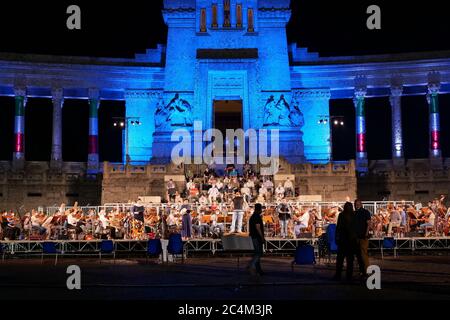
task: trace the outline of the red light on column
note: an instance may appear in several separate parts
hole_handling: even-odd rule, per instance
[[[358,133],[357,140],[357,144],[358,152],[365,152],[366,150],[365,146],[366,146],[365,138],[365,134],[363,133],[359,134]]]

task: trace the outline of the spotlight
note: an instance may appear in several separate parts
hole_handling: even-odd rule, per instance
[[[344,126],[344,122],[342,120],[340,123],[341,126]]]
[[[120,126],[123,127],[125,126],[125,123],[124,122],[120,122]]]
[[[334,120],[334,125],[338,125],[339,124],[338,120]]]
[[[117,127],[117,123],[116,122],[112,125],[115,127]]]

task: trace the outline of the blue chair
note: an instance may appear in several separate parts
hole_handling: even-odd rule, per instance
[[[149,256],[153,257],[157,257],[161,256],[162,252],[162,244],[160,239],[150,239],[147,244],[147,250],[146,259],[148,264],[148,260]]]
[[[328,225],[326,233],[327,234],[328,248],[328,258],[330,262],[331,260],[331,254],[337,254],[338,248],[338,246],[336,242],[336,224],[332,224]]]
[[[111,240],[102,240],[100,244],[100,248],[99,253],[100,262],[101,264],[102,255],[113,255],[114,262],[115,264],[115,246],[113,241]]]
[[[294,265],[315,265],[316,263],[314,248],[312,245],[303,245],[296,248],[295,257],[294,255],[294,260],[291,265],[292,269],[293,272],[294,270]]]
[[[387,249],[389,250],[393,250],[394,252],[394,257],[397,257],[397,248],[396,239],[393,237],[385,237],[383,239],[381,247],[381,251],[382,259],[384,259],[384,253],[383,251]]]
[[[43,263],[44,255],[54,255],[55,257],[55,265],[56,265],[58,260],[58,256],[61,252],[57,250],[56,243],[54,242],[43,242],[42,245],[41,264]]]
[[[168,253],[174,256],[174,257],[177,255],[181,255],[182,259],[182,263],[184,263],[184,245],[183,243],[181,234],[171,234],[169,238],[169,240],[167,248]]]

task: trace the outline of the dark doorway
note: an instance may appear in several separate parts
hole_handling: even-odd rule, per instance
[[[215,100],[214,103],[214,128],[220,130],[225,138],[226,134],[226,129],[232,129],[234,130],[242,128],[242,100]]]
[[[223,151],[226,152],[227,148],[226,130],[229,129],[235,130],[242,129],[242,100],[215,100],[213,108],[214,116],[214,122],[213,127],[218,130],[222,133],[223,141]],[[239,144],[235,139],[234,143],[235,149],[235,153],[237,147]],[[217,153],[218,156],[220,153]]]

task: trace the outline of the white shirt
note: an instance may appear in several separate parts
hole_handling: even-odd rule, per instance
[[[195,188],[195,183],[193,182],[188,182],[186,186],[188,190]]]
[[[209,189],[208,194],[213,197],[216,196],[218,196],[220,194],[218,189],[215,187],[211,187],[213,188]]]
[[[199,203],[202,205],[206,205],[208,203],[208,199],[205,197],[203,196],[199,198]]]
[[[270,180],[266,180],[264,183],[264,186],[268,189],[273,188],[273,184]]]
[[[279,194],[284,194],[285,190],[282,186],[280,186],[276,188],[276,193]]]
[[[299,221],[303,226],[307,227],[309,223],[310,216],[309,212],[305,212],[299,219]]]
[[[291,189],[293,188],[293,184],[291,180],[286,180],[284,184],[284,188],[287,189]]]
[[[108,227],[110,223],[109,222],[109,221],[106,216],[107,215],[100,215],[99,218],[100,222],[101,222],[103,227]]]
[[[68,224],[75,226],[77,224],[78,220],[73,214],[69,214],[71,215],[68,215],[67,220]]]
[[[246,195],[250,195],[250,189],[248,187],[244,186],[245,187],[241,188],[241,193]]]
[[[37,215],[33,215],[31,218],[31,222],[33,227],[40,227],[41,224],[40,221],[39,217]]]

